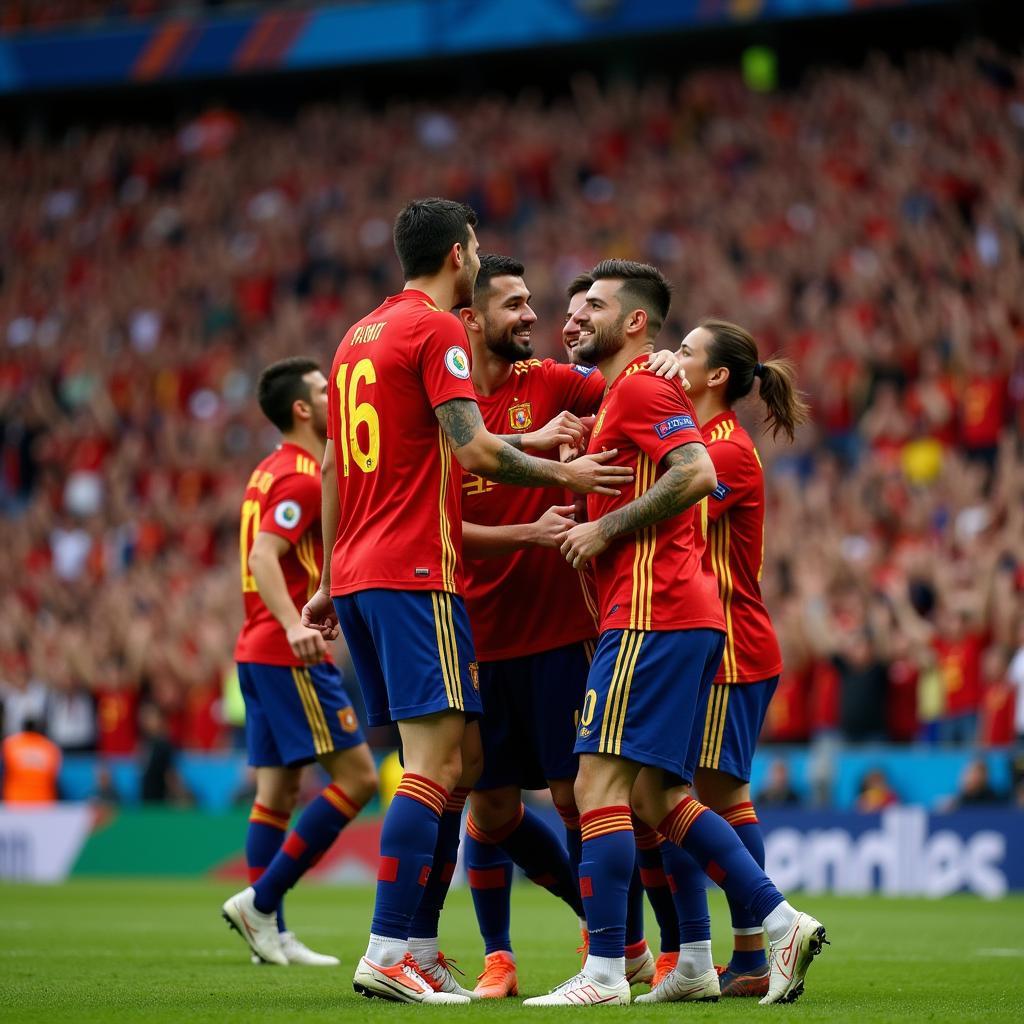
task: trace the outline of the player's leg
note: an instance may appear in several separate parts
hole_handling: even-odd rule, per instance
[[[304,809],[274,860],[254,886],[256,908],[262,912],[278,907],[285,894],[323,855],[342,831],[376,792],[377,780],[373,758],[365,742],[360,742],[355,746],[321,755],[317,758],[332,780]],[[311,955],[289,931],[282,934],[282,945],[290,962],[314,965],[328,965],[319,954]]]
[[[281,930],[276,907],[264,914],[255,908],[253,884],[264,872],[281,848],[289,820],[297,799],[298,769],[285,767],[286,757],[278,742],[274,726],[278,718],[290,714],[277,699],[277,692],[290,678],[290,669],[251,663],[238,663],[239,682],[246,710],[246,739],[248,762],[257,772],[257,795],[250,816],[246,845],[250,886],[226,900],[221,909],[222,916],[248,945],[252,953],[261,962],[288,965],[288,960],[281,946]]]
[[[660,953],[655,964],[653,976],[648,979],[652,987],[656,986],[668,972],[675,968],[678,961],[680,938],[680,925],[669,880],[664,869],[661,847],[664,841],[658,833],[634,816],[633,823],[637,846],[637,868],[642,886],[653,909],[659,929],[660,943]]]
[[[753,756],[768,708],[778,682],[777,677],[759,682],[715,687],[711,693],[719,699],[709,701],[695,782],[700,800],[726,820],[733,828],[756,862],[763,868],[765,863],[764,840],[750,794],[749,780]],[[764,948],[764,934],[759,922],[753,919],[746,908],[730,902],[734,941],[732,958],[720,977],[722,994],[730,996],[763,996],[767,991],[769,974]]]
[[[780,956],[773,958],[768,993],[761,1002],[791,1001],[801,994],[804,974],[825,941],[825,931],[820,922],[792,908],[743,845],[733,829],[724,820],[691,796],[688,785],[695,771],[704,732],[703,719],[712,680],[721,656],[721,633],[712,643],[702,636],[710,631],[692,630],[680,634],[679,665],[704,666],[698,680],[692,670],[679,676],[677,698],[690,693],[694,699],[675,707],[680,725],[689,727],[690,741],[685,762],[679,770],[664,766],[643,769],[632,792],[634,813],[685,852],[725,891],[727,896],[745,907],[763,925]],[[688,978],[681,969],[689,951],[681,944],[680,967],[643,1001],[683,1000],[705,978],[717,988],[717,977],[712,969]],[[710,966],[710,950],[700,963]],[[706,647],[704,658],[700,657],[702,644]],[[677,775],[683,784],[673,784]],[[786,949],[793,955],[780,955]]]
[[[467,876],[479,929],[485,948],[485,964],[474,991],[480,998],[500,998],[518,993],[518,983],[510,936],[511,895],[514,867],[511,857],[487,834],[513,817],[521,803],[520,773],[515,754],[515,714],[510,704],[514,678],[509,672],[517,659],[479,663],[480,694],[483,712],[479,725],[483,756],[483,769],[470,796],[464,853]]]
[[[590,939],[589,951],[581,972],[546,995],[527,1000],[527,1005],[628,1004],[630,1000],[629,983],[626,979],[625,942],[628,893],[635,860],[635,843],[628,803],[632,783],[640,766],[634,762],[606,754],[581,754],[575,793],[581,814],[583,854],[580,865],[580,886]]]
[[[482,766],[482,754],[478,721],[466,722],[461,751],[462,772],[450,795],[440,819],[432,867],[419,904],[410,924],[409,949],[424,976],[437,983],[441,991],[454,992],[468,996],[473,994],[458,984],[452,973],[451,964],[440,951],[438,937],[440,916],[457,865],[463,811],[472,786],[479,778]]]
[[[365,699],[371,726],[397,720],[402,737],[405,771],[382,824],[378,881],[369,945],[353,979],[357,992],[405,1002],[466,1002],[465,995],[438,991],[434,981],[424,978],[407,947],[411,924],[428,881],[437,846],[440,820],[464,770],[462,752],[467,716],[479,717],[480,709],[468,622],[461,600],[448,594],[432,592],[364,591],[334,601]]]
[[[282,846],[291,817],[298,803],[301,779],[301,768],[275,767],[255,767],[256,791],[246,838],[246,855],[249,885],[253,885],[262,875]],[[283,900],[277,908],[278,933],[286,932]]]
[[[306,807],[293,829],[252,888],[252,907],[257,915],[276,915],[285,894],[316,861],[376,791],[376,771],[337,669],[329,662],[310,667],[276,668],[261,674],[256,686],[260,691],[262,708],[268,712],[269,726],[278,755],[290,766],[300,766],[316,757],[327,771],[332,782]],[[336,959],[311,952],[288,931],[281,932],[281,948],[288,962],[324,966],[337,964]],[[255,915],[247,915],[251,924]]]
[[[521,792],[517,786],[504,786],[485,790],[474,790],[469,799],[470,809],[465,838],[465,861],[468,881],[480,932],[485,948],[485,968],[477,988],[478,996],[490,998],[513,994],[514,957],[510,937],[510,903],[514,863],[498,842],[491,838],[485,826],[508,820],[521,804]],[[485,747],[484,757],[485,773],[488,763]]]
[[[577,735],[576,751],[581,758],[574,792],[581,817],[582,857],[578,871],[591,945],[581,972],[545,996],[526,1001],[532,1005],[576,1005],[588,1003],[629,1003],[630,991],[625,972],[626,917],[629,887],[634,868],[636,851],[628,800],[640,764],[636,760],[639,742],[637,715],[644,712],[643,701],[630,697],[644,692],[637,675],[641,651],[648,634],[626,629],[602,633],[591,667]]]
[[[729,904],[733,930],[733,950],[729,963],[719,977],[723,996],[763,996],[768,990],[768,971],[763,929],[760,922],[754,919],[747,908],[730,899]],[[749,783],[718,770],[697,768],[695,783],[701,802],[720,815],[733,827],[741,841],[761,869],[766,865],[763,835],[751,800]]]

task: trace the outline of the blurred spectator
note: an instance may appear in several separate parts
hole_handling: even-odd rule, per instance
[[[766,781],[764,786],[755,798],[756,805],[760,807],[792,807],[801,804],[801,799],[790,783],[789,770],[787,762],[781,758],[776,758],[770,764]]]
[[[951,810],[981,806],[1000,805],[1006,803],[1006,797],[995,790],[990,784],[988,766],[984,759],[979,758],[969,761],[962,773],[959,791],[946,805],[946,810]]]
[[[1024,744],[1024,617],[1019,624],[1017,639],[1017,649],[1011,660],[1007,670],[1007,680],[1015,690],[1015,705],[1014,728],[1018,743]]]
[[[58,798],[58,779],[61,763],[61,753],[59,747],[44,735],[42,720],[30,717],[23,721],[21,730],[6,737],[0,745],[0,769],[2,773],[2,798],[4,803],[54,803]]]
[[[1000,647],[991,647],[984,654],[982,660],[982,696],[978,740],[983,746],[990,747],[1007,746],[1013,743],[1015,736],[1015,715],[1016,693],[1007,676],[1007,667],[1005,655]]]
[[[863,778],[860,784],[856,801],[856,809],[862,813],[876,813],[888,807],[900,803],[899,798],[882,769],[875,768],[868,771]]]
[[[183,806],[191,802],[191,797],[176,769],[176,751],[170,739],[166,720],[163,713],[155,704],[147,703],[140,709],[139,722],[143,740],[141,766],[141,798],[144,803],[174,803]]]

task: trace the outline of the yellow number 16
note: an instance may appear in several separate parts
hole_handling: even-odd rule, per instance
[[[365,473],[376,471],[379,460],[380,436],[379,418],[376,409],[368,402],[357,402],[357,394],[360,383],[375,384],[377,379],[373,364],[370,359],[364,358],[355,363],[349,379],[349,364],[342,364],[339,368],[336,379],[340,400],[338,437],[334,440],[341,450],[343,472],[346,477],[350,475],[350,465],[352,461]],[[361,446],[358,434],[360,424],[366,424],[368,439],[366,449]]]

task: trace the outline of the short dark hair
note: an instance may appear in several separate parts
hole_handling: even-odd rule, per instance
[[[591,273],[584,272],[577,275],[568,285],[566,289],[566,298],[568,302],[577,294],[581,292],[587,292],[593,284],[595,279]]]
[[[406,281],[440,271],[447,254],[454,244],[468,245],[469,228],[477,224],[477,214],[468,205],[455,201],[434,197],[411,201],[401,210],[396,219],[393,234],[395,249]]]
[[[480,258],[480,267],[476,280],[474,296],[474,304],[480,299],[485,298],[490,289],[493,278],[505,276],[523,277],[525,273],[525,266],[515,258],[497,254],[482,254]]]
[[[641,308],[647,313],[650,326],[648,334],[652,337],[658,334],[667,317],[671,302],[671,287],[662,273],[653,266],[634,261],[618,259],[605,259],[592,269],[591,273],[595,281],[605,279],[619,279],[624,282],[619,292],[623,293],[622,307]]]
[[[257,395],[260,408],[268,419],[282,432],[290,431],[294,425],[292,406],[296,400],[311,401],[310,385],[302,379],[308,374],[320,370],[320,365],[313,359],[306,357],[291,357],[271,364],[263,370],[258,380]]]

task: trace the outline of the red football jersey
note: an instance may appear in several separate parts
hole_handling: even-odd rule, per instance
[[[507,556],[466,561],[466,600],[477,656],[482,662],[529,655],[597,636],[596,604],[580,573],[569,566],[558,550],[532,546]],[[516,363],[509,380],[490,396],[476,396],[485,424],[495,435],[523,433],[540,427],[565,409],[581,417],[597,411],[605,386],[599,371],[534,359]],[[532,488],[502,485],[473,474],[463,474],[463,520],[489,527],[534,522],[551,506],[572,503],[562,487]],[[554,457],[555,453],[535,453],[540,457]]]
[[[727,640],[716,683],[745,683],[766,680],[780,674],[782,663],[780,646],[760,592],[760,580],[764,557],[765,497],[763,469],[751,438],[731,411],[716,416],[703,426],[703,432],[718,478],[718,486],[706,500],[707,542],[703,557],[704,567],[716,577],[726,622]]]
[[[702,569],[700,533],[694,524],[702,506],[696,505],[673,517],[617,539],[594,561],[600,608],[601,629],[671,630],[707,628],[723,630],[725,625],[714,578]],[[668,452],[686,443],[704,443],[692,405],[678,380],[667,381],[646,370],[647,354],[631,362],[612,384],[599,410],[587,452],[591,453],[618,448],[616,464],[629,466],[635,473],[634,486],[623,488],[620,496],[588,495],[588,514],[591,522],[643,495],[664,474],[663,459]]]
[[[463,592],[461,545],[461,472],[433,409],[452,399],[476,400],[470,377],[470,360],[464,328],[457,317],[436,307],[424,292],[408,290],[393,296],[349,329],[336,353],[329,382],[328,436],[334,440],[340,513],[338,532],[332,553],[331,594],[341,595],[372,588]]]
[[[304,449],[291,443],[284,443],[259,464],[249,478],[241,511],[240,541],[241,583],[246,616],[235,649],[235,661],[298,667],[304,663],[291,650],[284,630],[261,599],[255,581],[248,568],[248,560],[257,533],[265,531],[284,538],[292,545],[279,562],[290,596],[299,611],[315,592],[320,582],[323,548],[321,524],[321,474],[319,462]]]

